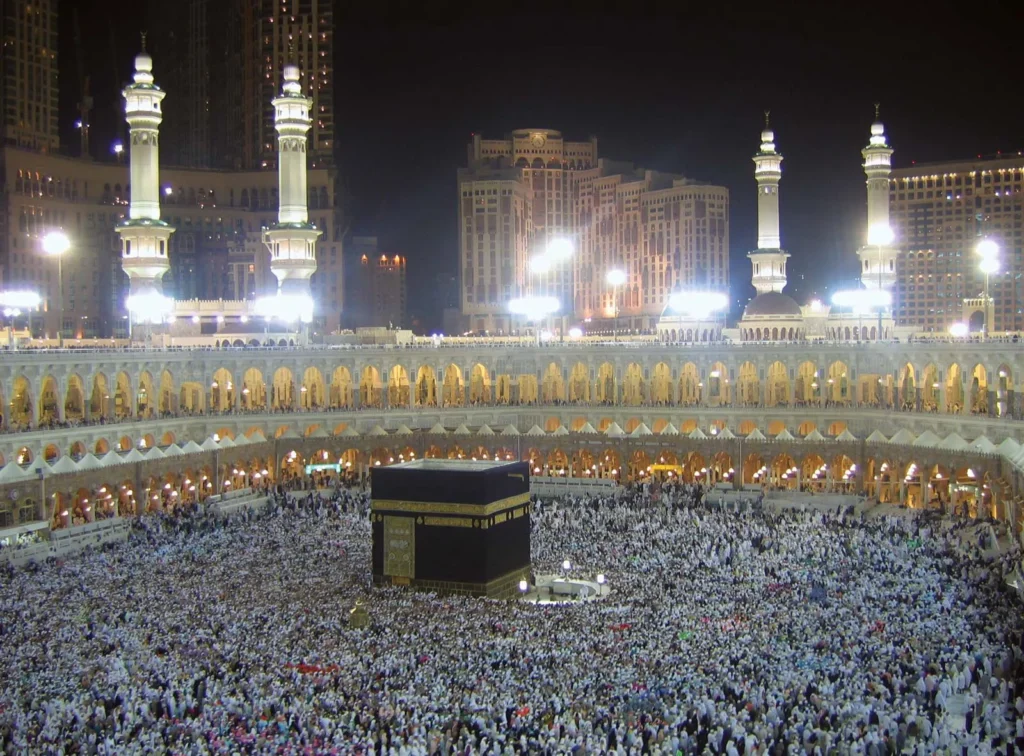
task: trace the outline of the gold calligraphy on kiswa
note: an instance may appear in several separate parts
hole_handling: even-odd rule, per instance
[[[383,539],[384,545],[384,574],[389,576],[411,578],[415,578],[415,521],[409,517],[393,516],[385,515]]]

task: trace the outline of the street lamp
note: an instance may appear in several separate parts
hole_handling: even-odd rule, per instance
[[[112,145],[112,151],[115,155],[118,163],[122,162],[122,158],[124,151],[124,147],[122,142],[118,141]]]
[[[530,296],[510,300],[509,305],[509,312],[513,315],[519,315],[529,321],[536,322],[540,321],[559,310],[559,301],[556,297]],[[540,345],[541,333],[540,328],[536,329],[537,343]]]
[[[562,237],[558,237],[550,240],[546,246],[545,255],[557,263],[568,259],[573,255],[574,249],[574,245],[570,239]]]
[[[962,322],[955,322],[949,328],[949,334],[955,338],[963,338],[968,334],[969,328],[967,324]]]
[[[979,269],[984,275],[984,296],[985,316],[983,321],[982,338],[986,338],[990,327],[990,312],[994,312],[994,306],[990,308],[989,280],[991,275],[1000,271],[999,248],[995,241],[987,238],[982,240],[976,245],[975,252],[980,258]]]
[[[58,270],[58,300],[59,314],[58,337],[58,346],[63,349],[63,333],[64,295],[62,273],[62,259],[64,255],[70,248],[70,241],[67,235],[61,231],[52,231],[43,236],[43,249],[46,254],[57,258]]]
[[[726,295],[720,292],[702,291],[679,291],[670,295],[668,304],[670,309],[679,314],[696,318],[698,334],[699,333],[702,320],[711,318],[713,314],[726,308],[728,304],[728,299]]]
[[[529,262],[530,272],[535,275],[547,275],[570,260],[575,250],[573,242],[570,238],[562,237],[556,237],[549,240],[545,247],[544,252],[531,258]],[[558,274],[564,279],[559,282],[558,291],[565,305],[563,309],[563,323],[559,340],[564,341],[565,332],[568,326],[568,319],[575,310],[574,287],[574,275],[570,267],[567,286],[560,269]]]
[[[857,315],[860,323],[860,316],[870,312],[873,308],[877,308],[879,314],[878,339],[881,340],[881,314],[885,308],[891,305],[892,297],[890,292],[880,289],[876,290],[864,289],[855,289],[835,292],[832,297],[832,304],[838,307],[849,308]]]
[[[868,237],[868,244],[876,246],[878,254],[878,290],[882,292],[882,269],[883,265],[882,258],[882,249],[892,243],[895,237],[894,233],[889,224],[874,224],[869,228]],[[878,310],[878,339],[881,340],[882,334],[882,309]]]
[[[606,283],[613,288],[613,311],[614,317],[613,340],[617,341],[618,319],[619,310],[618,299],[618,289],[627,282],[627,275],[624,270],[615,268],[608,271],[606,275]]]
[[[536,275],[543,275],[549,273],[552,267],[552,263],[551,258],[546,255],[539,255],[531,258],[529,262],[530,272]]]

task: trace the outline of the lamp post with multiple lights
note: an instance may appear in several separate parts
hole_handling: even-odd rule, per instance
[[[698,335],[699,334],[702,320],[712,320],[715,313],[725,310],[728,305],[728,299],[726,295],[720,292],[704,291],[680,291],[670,295],[668,304],[670,309],[679,314],[696,318]],[[715,340],[713,333],[709,341]]]
[[[881,341],[882,331],[882,313],[886,308],[891,306],[892,300],[891,292],[883,289],[855,289],[851,290],[839,291],[832,295],[832,304],[837,307],[850,309],[859,317],[877,308],[879,321],[876,337]]]
[[[613,315],[614,319],[613,332],[613,341],[617,341],[619,306],[618,300],[619,294],[619,288],[625,284],[627,280],[627,275],[625,271],[621,269],[615,268],[608,271],[606,275],[606,283],[612,287],[613,293]]]
[[[531,296],[510,300],[509,305],[510,314],[519,316],[530,322],[536,323],[536,344],[541,344],[541,330],[540,325],[544,318],[558,312],[560,303],[556,297],[536,296]]]
[[[561,276],[563,272],[561,268],[571,261],[575,248],[571,239],[563,237],[557,237],[548,241],[543,253],[533,257],[529,262],[530,273],[539,276],[550,274],[556,268]],[[559,285],[559,292],[562,296],[561,308],[563,321],[560,334],[560,341],[564,341],[569,318],[575,310],[574,287],[574,276],[570,266],[567,286]]]
[[[40,306],[41,298],[37,293],[30,291],[6,291],[0,293],[0,311],[7,320],[7,346],[11,349],[16,348],[13,333],[15,319],[28,311],[36,309]]]
[[[70,241],[67,235],[61,231],[50,231],[43,239],[43,249],[46,254],[57,259],[58,275],[58,312],[59,318],[57,330],[58,336],[58,347],[63,348],[64,295],[62,269],[62,260],[64,255],[70,248]]]
[[[999,248],[995,241],[989,238],[980,240],[975,249],[975,253],[980,257],[979,269],[984,275],[984,285],[983,296],[985,310],[982,331],[982,338],[986,339],[990,329],[990,318],[994,318],[994,304],[990,299],[990,275],[998,273],[1000,269]]]

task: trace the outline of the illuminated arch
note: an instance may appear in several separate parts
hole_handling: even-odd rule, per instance
[[[731,394],[728,369],[722,362],[715,362],[709,368],[707,381],[702,385],[698,383],[698,388],[702,390],[702,394],[706,399],[706,403],[713,407],[730,405],[731,401]]]
[[[297,388],[294,374],[290,368],[281,366],[277,368],[274,373],[272,379],[270,403],[272,408],[276,410],[290,410],[297,405]]]
[[[471,369],[470,378],[470,405],[482,405],[491,404],[492,398],[491,383],[489,373],[486,367],[480,363],[476,363]]]
[[[437,393],[436,378],[433,369],[429,366],[423,365],[417,370],[416,387],[416,406],[428,406],[433,407],[437,406]]]
[[[788,406],[790,402],[790,382],[786,366],[780,361],[776,361],[769,365],[766,375],[766,406],[770,407],[779,406]]]
[[[611,363],[605,362],[600,365],[598,369],[595,390],[595,400],[602,405],[614,405],[616,402],[616,384],[614,367]]]
[[[329,389],[330,393],[330,403],[331,407],[337,409],[353,407],[353,378],[348,368],[343,366],[339,366],[332,372],[331,384]]]
[[[694,406],[698,404],[700,396],[700,390],[699,386],[700,382],[697,366],[694,363],[690,362],[684,365],[680,373],[679,383],[680,395],[680,403],[684,406]]]
[[[963,383],[963,373],[959,364],[953,363],[948,370],[945,384],[946,396],[946,412],[952,414],[959,414],[964,412],[966,407],[964,386]]]
[[[323,375],[317,367],[308,367],[303,371],[302,384],[300,390],[300,406],[305,410],[314,410],[325,406],[327,399],[326,387]]]
[[[746,361],[741,364],[738,373],[737,387],[739,407],[758,407],[761,403],[761,386],[756,366],[752,362]]]
[[[158,401],[158,397],[154,390],[153,379],[149,371],[142,371],[139,376],[139,383],[136,398],[136,409],[137,415],[141,418],[151,419],[157,416],[158,412],[155,405]]]
[[[572,368],[570,372],[568,384],[568,401],[572,403],[577,403],[586,404],[590,402],[591,392],[589,373],[588,367],[583,363],[578,362]]]
[[[646,400],[646,382],[644,378],[643,368],[638,363],[629,363],[626,367],[623,377],[622,386],[622,404],[626,406],[639,406],[644,404]]]
[[[536,375],[528,374],[519,374],[518,379],[519,403],[528,405],[537,403],[539,399],[538,381]]]
[[[85,394],[83,381],[79,375],[73,373],[68,378],[64,401],[64,410],[65,420],[69,422],[79,422],[83,420],[85,415]]]
[[[462,370],[456,365],[452,363],[445,368],[444,378],[442,386],[442,406],[447,407],[461,407],[465,405],[465,391]]]
[[[131,379],[125,371],[119,371],[115,377],[115,384],[113,402],[113,409],[114,417],[120,420],[134,416],[136,407],[134,406],[135,400]]]
[[[161,372],[159,392],[158,411],[162,416],[169,415],[178,411],[177,396],[173,377],[170,371],[165,369]]]
[[[364,407],[383,408],[383,386],[380,373],[376,367],[367,364],[363,369],[361,373],[359,385],[359,397],[360,405]]]
[[[394,365],[390,370],[388,376],[388,405],[391,407],[407,407],[411,406],[411,387],[408,373],[404,367],[400,365]]]
[[[47,426],[57,422],[59,419],[59,411],[58,404],[59,400],[56,380],[51,376],[47,375],[42,380],[40,385],[39,410],[39,422],[40,426]]]
[[[819,404],[821,395],[821,384],[819,372],[815,363],[811,361],[804,361],[798,366],[794,383],[794,400],[797,406],[815,405]]]
[[[235,388],[233,374],[224,367],[217,369],[214,373],[210,384],[208,406],[212,412],[222,412],[232,408]]]
[[[556,363],[550,362],[543,373],[543,380],[541,386],[543,403],[548,404],[552,404],[564,402],[565,398],[565,387],[561,369]]]

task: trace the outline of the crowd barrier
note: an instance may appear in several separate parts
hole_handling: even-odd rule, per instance
[[[268,498],[265,494],[254,492],[250,487],[229,492],[221,495],[209,497],[205,502],[206,512],[219,517],[227,517],[247,508],[251,508],[257,511],[262,510],[267,504]]]
[[[581,495],[612,495],[621,489],[614,480],[608,479],[583,478],[548,476],[530,476],[530,493],[538,496]]]
[[[32,562],[41,563],[50,558],[61,559],[78,553],[88,547],[98,548],[107,543],[126,540],[132,527],[128,519],[117,517],[84,524],[57,531],[50,531],[48,540],[17,546],[8,547],[0,550],[0,564],[8,564],[15,567],[22,567]]]

